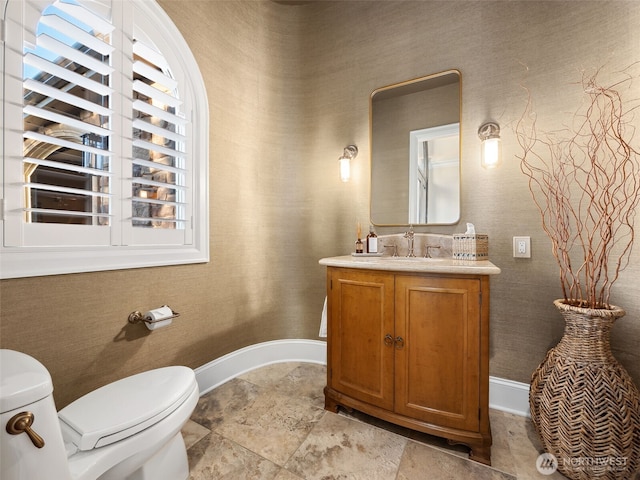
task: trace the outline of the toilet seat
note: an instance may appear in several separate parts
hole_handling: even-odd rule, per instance
[[[58,412],[64,435],[70,441],[80,450],[84,451],[109,445],[131,436],[159,422],[181,406],[192,394],[195,382],[193,371],[188,367],[170,366],[145,372],[122,379],[93,391],[70,404]]]

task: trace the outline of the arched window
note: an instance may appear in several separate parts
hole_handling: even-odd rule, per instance
[[[4,278],[208,261],[208,202],[207,198],[208,116],[206,93],[199,69],[184,39],[162,9],[154,1],[28,0],[8,0],[2,21],[6,39],[2,54],[5,67],[2,127],[4,142],[2,253],[0,275]]]

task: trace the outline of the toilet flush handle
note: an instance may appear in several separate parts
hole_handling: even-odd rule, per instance
[[[42,448],[45,444],[43,438],[30,428],[34,421],[34,414],[30,412],[20,412],[12,417],[7,423],[6,430],[9,434],[16,435],[23,433],[23,432],[27,434],[35,447]]]

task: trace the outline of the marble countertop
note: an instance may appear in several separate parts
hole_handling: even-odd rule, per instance
[[[429,273],[458,274],[489,275],[499,274],[502,270],[487,260],[478,261],[460,260],[449,258],[437,258],[377,256],[361,256],[343,255],[345,256],[330,257],[319,260],[320,264],[326,266],[400,272]]]

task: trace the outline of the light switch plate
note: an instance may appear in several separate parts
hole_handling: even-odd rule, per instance
[[[513,236],[513,258],[531,258],[531,242],[529,236]]]

